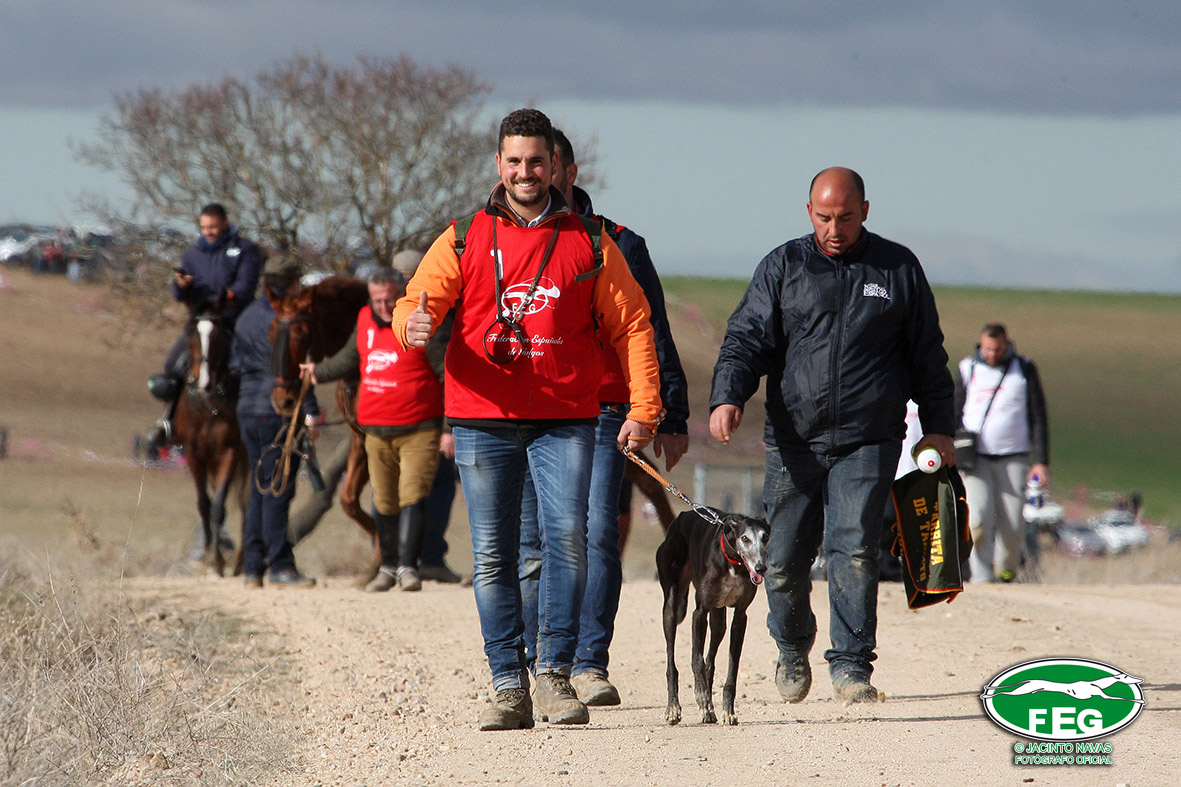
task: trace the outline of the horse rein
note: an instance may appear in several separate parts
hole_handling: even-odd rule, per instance
[[[725,524],[715,509],[696,503],[660,474],[654,467],[634,453],[630,447],[621,447],[620,451],[630,460],[651,477],[664,486],[665,490],[672,494],[688,505],[695,512],[711,524],[721,527]]]

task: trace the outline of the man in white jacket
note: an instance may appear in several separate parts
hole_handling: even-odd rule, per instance
[[[1022,513],[1026,483],[1036,478],[1043,487],[1050,483],[1048,425],[1044,394],[1036,366],[1027,357],[1019,356],[1002,323],[990,323],[984,327],[975,354],[960,361],[956,390],[957,409],[963,428],[977,433],[977,461],[974,468],[963,473],[974,545],[969,565],[973,582],[1013,581],[1020,562],[1025,525]]]

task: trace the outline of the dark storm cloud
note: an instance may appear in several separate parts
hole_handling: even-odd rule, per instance
[[[971,4],[948,2],[749,2],[739,3],[609,0],[594,3],[572,2],[490,4],[468,0],[392,3],[387,0],[173,0],[158,3],[118,0],[87,4],[57,0],[13,0],[0,13],[0,103],[45,106],[94,106],[108,103],[113,92],[150,84],[171,87],[230,74],[245,77],[297,51],[319,51],[341,63],[360,53],[394,56],[405,52],[423,64],[466,66],[492,82],[505,100],[580,98],[736,104],[807,104],[844,107],[923,107],[1025,114],[1116,115],[1174,113],[1181,104],[1181,7],[1174,3],[1026,1]]]

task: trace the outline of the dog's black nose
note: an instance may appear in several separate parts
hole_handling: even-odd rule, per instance
[[[766,564],[760,563],[755,566],[755,572],[761,575],[766,573]]]

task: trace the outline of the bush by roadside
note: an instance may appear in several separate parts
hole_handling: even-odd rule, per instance
[[[215,612],[192,615],[167,608],[167,601],[134,599],[120,591],[116,573],[96,556],[41,563],[11,547],[0,561],[0,785],[175,784],[254,784],[287,769],[292,734],[284,719],[266,715],[279,696],[290,691],[283,656],[270,633],[249,631],[244,621]]]

